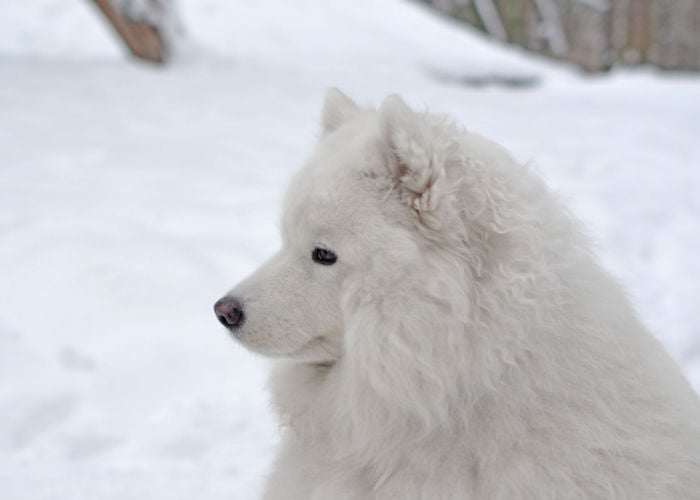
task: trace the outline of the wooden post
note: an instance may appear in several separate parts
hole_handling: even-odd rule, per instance
[[[592,72],[606,71],[616,64],[650,64],[666,70],[700,71],[700,0],[420,0],[429,4],[439,3],[441,11],[459,19],[494,37],[550,57],[575,63],[584,70]]]
[[[131,53],[136,57],[154,63],[164,64],[166,57],[166,48],[163,39],[159,33],[157,28],[145,22],[130,19],[117,11],[108,0],[93,0],[94,3],[104,15],[124,42]]]

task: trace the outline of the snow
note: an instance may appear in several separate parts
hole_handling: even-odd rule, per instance
[[[278,438],[264,389],[266,362],[240,348],[219,328],[211,309],[214,301],[276,249],[280,198],[287,180],[313,147],[324,88],[335,84],[365,104],[397,91],[416,107],[450,113],[467,126],[499,141],[546,179],[587,223],[605,265],[625,283],[643,318],[700,390],[700,319],[696,313],[700,273],[700,83],[696,77],[661,75],[644,69],[589,79],[492,43],[414,5],[399,0],[346,2],[325,0],[237,2],[214,0],[180,1],[180,13],[191,43],[172,67],[155,68],[126,60],[89,3],[66,0],[0,1],[0,496],[4,499],[257,499]],[[461,82],[512,79],[528,83],[521,86],[465,86]]]

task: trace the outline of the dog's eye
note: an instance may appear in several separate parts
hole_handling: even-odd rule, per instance
[[[312,260],[317,263],[324,265],[330,265],[334,264],[337,260],[336,254],[332,251],[324,248],[316,247],[312,252]]]

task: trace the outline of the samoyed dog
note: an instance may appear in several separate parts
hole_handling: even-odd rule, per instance
[[[265,500],[454,499],[512,500],[517,499],[700,499],[700,401],[675,364],[639,320],[621,288],[597,263],[579,223],[542,182],[494,143],[459,128],[446,117],[414,112],[397,96],[388,97],[377,110],[361,108],[336,89],[329,90],[322,113],[322,134],[313,156],[292,181],[285,203],[281,251],[214,305],[217,317],[245,347],[278,361],[270,381],[274,403],[283,427],[283,442],[266,487]]]

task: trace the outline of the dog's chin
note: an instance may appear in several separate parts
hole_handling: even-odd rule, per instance
[[[337,349],[332,348],[331,344],[324,338],[321,337],[309,342],[296,351],[292,353],[288,356],[289,359],[304,363],[328,366],[332,366],[339,358],[339,354]]]
[[[256,353],[269,358],[275,359],[295,361],[303,363],[329,365],[333,365],[339,356],[336,348],[323,336],[315,337],[308,340],[297,346],[292,347],[286,346],[262,344],[255,341],[255,336],[243,336],[235,335],[236,339],[246,348]]]
[[[337,360],[338,356],[336,351],[325,337],[316,337],[307,341],[300,346],[289,351],[280,353],[275,357],[304,363],[315,364],[332,364]]]

